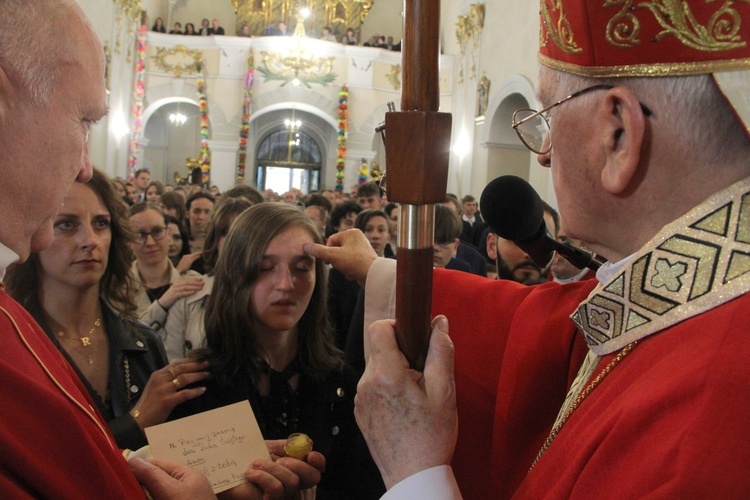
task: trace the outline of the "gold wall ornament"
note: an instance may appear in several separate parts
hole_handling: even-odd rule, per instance
[[[317,84],[325,86],[335,81],[336,75],[332,70],[334,57],[315,57],[298,47],[297,50],[293,50],[286,54],[281,54],[273,52],[261,51],[261,64],[255,67],[264,77],[266,81],[283,81],[283,86],[296,80],[310,89],[310,84]]]
[[[626,48],[641,43],[638,38],[640,25],[635,8],[648,9],[663,29],[652,38],[656,41],[668,35],[673,36],[686,46],[701,51],[716,52],[746,47],[746,42],[741,39],[741,17],[734,5],[736,0],[725,0],[719,8],[712,15],[705,26],[701,25],[695,17],[688,2],[683,0],[660,0],[635,2],[631,0],[606,0],[605,7],[621,5],[621,9],[608,23],[606,36],[609,43],[616,46]]]
[[[307,20],[308,31],[316,37],[321,33],[323,27],[330,27],[337,40],[341,39],[347,28],[351,27],[359,37],[361,27],[373,4],[373,0],[308,0],[304,3],[299,0],[232,0],[233,4],[237,3],[236,12],[236,26],[247,24],[252,36],[261,36],[268,35],[269,28],[275,29],[279,21],[285,22],[288,26],[288,32],[293,32],[297,22],[297,13],[299,8],[304,6],[310,9],[310,15]]]
[[[490,86],[491,82],[486,76],[482,76],[479,82],[477,89],[476,112],[476,117],[483,117],[486,113],[488,105]]]
[[[563,10],[561,0],[556,0],[552,2],[552,12],[560,12],[556,23],[554,20],[546,2],[541,2],[541,13],[543,21],[542,28],[540,46],[546,46],[548,37],[564,52],[570,54],[582,53],[583,49],[577,45],[574,39],[574,34],[567,18]]]
[[[127,37],[126,44],[129,48],[126,58],[128,62],[132,62],[132,50],[130,50],[130,44],[135,45],[137,38],[137,28],[141,22],[143,12],[141,8],[142,0],[113,0],[117,9],[116,30],[115,37],[116,41],[114,49],[115,54],[120,54],[121,46],[120,39],[124,30]]]
[[[165,72],[174,74],[178,78],[185,74],[196,74],[203,60],[203,51],[189,49],[185,46],[179,45],[173,48],[168,48],[158,47],[156,56],[151,56],[156,67]]]
[[[401,64],[395,65],[390,65],[390,72],[385,76],[391,84],[394,90],[399,90],[401,86],[401,80],[400,82],[401,72]]]
[[[373,1],[369,0],[354,0],[350,3],[355,4],[360,4],[359,17],[360,24],[363,24],[367,15],[368,15],[369,11],[373,4]]]
[[[372,163],[371,161],[370,173],[370,177],[372,181],[377,182],[382,178],[383,173],[379,163],[378,163],[374,161]]]
[[[364,72],[368,72],[372,66],[373,65],[373,61],[371,60],[367,66],[363,68],[359,68],[356,63],[356,59],[352,59],[352,66],[356,69],[358,69]]]
[[[119,7],[118,22],[122,19],[126,19],[130,21],[136,21],[140,18],[141,14],[141,0],[114,0],[114,4]]]
[[[105,63],[105,73],[104,77],[105,81],[105,87],[107,90],[111,90],[110,79],[111,81],[111,71],[112,57],[109,45],[108,43],[104,43],[103,48],[104,57]]]
[[[179,171],[175,171],[173,174],[174,182],[178,185],[184,185],[191,184],[194,176],[198,177],[200,175],[195,173],[195,171],[201,172],[201,166],[200,162],[198,158],[191,157],[187,157],[185,163],[185,167],[186,175],[184,176],[180,175]]]
[[[469,14],[463,16],[459,16],[456,26],[456,37],[459,43],[461,57],[459,59],[460,68],[459,71],[459,84],[463,83],[464,75],[464,61],[468,56],[470,65],[469,76],[470,80],[476,78],[476,74],[479,40],[484,26],[485,10],[484,4],[471,4]]]

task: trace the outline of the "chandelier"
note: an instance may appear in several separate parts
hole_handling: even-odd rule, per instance
[[[295,109],[292,109],[292,113],[291,117],[284,120],[285,127],[288,131],[289,146],[288,155],[288,159],[291,161],[292,147],[300,145],[300,135],[299,131],[302,126],[302,121],[295,117]]]
[[[174,125],[176,126],[180,126],[186,123],[187,119],[186,115],[183,114],[178,111],[178,112],[174,113],[170,113],[168,117],[169,121]]]
[[[283,81],[282,86],[291,83],[296,86],[302,84],[309,88],[312,83],[319,84],[325,86],[334,81],[337,75],[332,70],[334,57],[315,57],[310,51],[305,49],[306,41],[306,33],[304,23],[311,13],[310,8],[301,8],[297,14],[297,21],[294,33],[290,40],[291,44],[287,51],[270,52],[262,51],[262,65],[255,67],[264,77],[266,81]]]

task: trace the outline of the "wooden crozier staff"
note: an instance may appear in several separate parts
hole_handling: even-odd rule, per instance
[[[386,131],[387,191],[389,200],[400,204],[397,246],[396,333],[400,348],[408,359],[412,368],[423,370],[430,331],[430,318],[433,260],[434,228],[434,204],[443,202],[446,193],[451,127],[451,114],[439,112],[439,45],[440,0],[404,0],[404,36],[402,50],[402,90],[401,111],[386,113],[385,127]]]

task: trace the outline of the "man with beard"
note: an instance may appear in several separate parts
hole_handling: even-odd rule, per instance
[[[498,273],[498,279],[512,280],[527,285],[541,284],[547,281],[551,265],[554,259],[543,268],[536,264],[527,253],[516,245],[513,241],[505,239],[489,231],[486,238],[486,247],[488,256],[496,262]],[[559,227],[559,217],[556,211],[544,201],[544,220],[550,232],[556,237]]]

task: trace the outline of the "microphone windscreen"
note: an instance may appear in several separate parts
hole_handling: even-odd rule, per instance
[[[480,208],[482,216],[492,231],[503,238],[515,241],[526,241],[535,236],[544,220],[544,208],[541,198],[530,184],[519,176],[505,175],[492,180],[484,189],[480,198]]]

